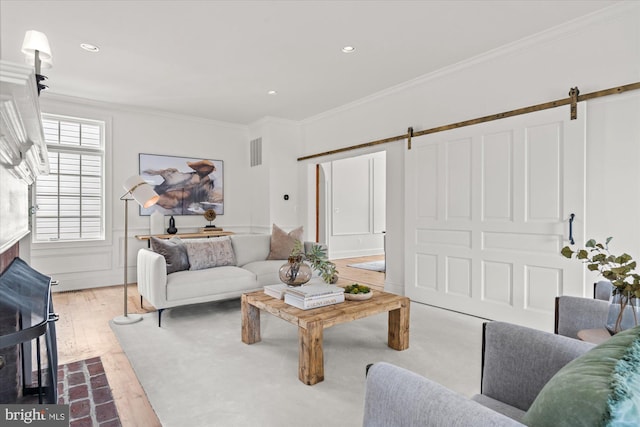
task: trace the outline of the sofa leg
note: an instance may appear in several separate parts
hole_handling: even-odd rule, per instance
[[[159,309],[158,312],[158,327],[161,327],[161,320],[162,312],[165,310],[163,309]]]

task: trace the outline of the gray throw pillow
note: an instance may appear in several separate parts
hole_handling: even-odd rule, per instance
[[[179,271],[188,270],[190,266],[189,260],[186,249],[182,240],[176,237],[173,237],[169,240],[160,239],[155,237],[150,237],[152,251],[160,254],[166,259],[167,274]]]
[[[235,253],[230,238],[227,236],[214,238],[196,239],[185,240],[184,244],[189,258],[190,266],[189,270],[199,270],[209,268],[225,266],[233,266],[237,265]]]

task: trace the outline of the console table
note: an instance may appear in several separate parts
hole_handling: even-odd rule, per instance
[[[155,237],[161,239],[169,239],[174,236],[182,239],[189,238],[203,238],[218,237],[231,235],[235,234],[232,231],[216,230],[215,231],[201,232],[186,233],[168,234],[146,235],[136,235],[135,237],[139,240],[147,241],[149,248],[150,246],[150,238]]]

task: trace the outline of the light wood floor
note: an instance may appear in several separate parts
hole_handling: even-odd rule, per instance
[[[54,293],[53,298],[55,311],[61,316],[56,325],[57,330],[59,363],[64,364],[97,356],[101,357],[119,414],[124,427],[134,426],[149,427],[161,425],[147,399],[144,391],[139,383],[131,366],[109,325],[109,320],[123,313],[123,286],[114,286],[78,291]],[[383,290],[384,284],[384,273],[348,267],[347,264],[385,259],[383,256],[366,257],[334,260],[340,277],[339,284],[346,285],[356,282],[368,285],[374,289]],[[128,287],[128,312],[133,313],[143,313],[155,310],[146,303],[144,309],[140,309],[140,298],[135,284]]]

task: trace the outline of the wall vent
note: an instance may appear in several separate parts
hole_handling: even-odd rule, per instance
[[[250,141],[251,161],[251,167],[258,166],[262,164],[262,138],[260,137]]]

